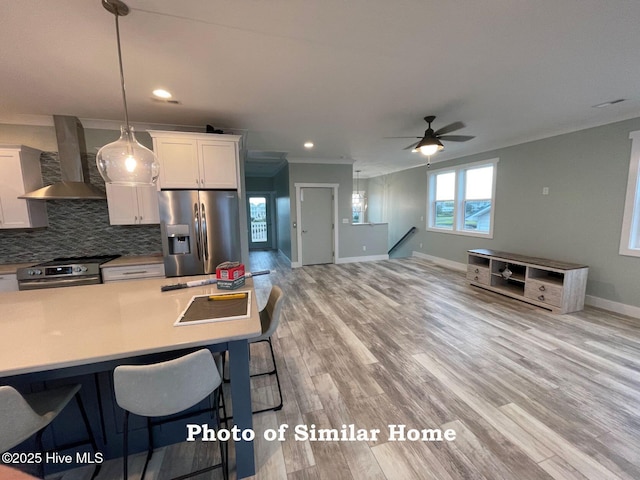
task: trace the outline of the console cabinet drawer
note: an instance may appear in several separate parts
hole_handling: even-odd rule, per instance
[[[562,298],[563,288],[562,286],[536,280],[530,279],[526,281],[525,290],[525,297],[552,305],[558,307],[562,307]]]
[[[487,285],[491,284],[490,283],[490,271],[488,267],[484,267],[476,265],[469,264],[467,271],[467,279],[472,282],[475,282]]]

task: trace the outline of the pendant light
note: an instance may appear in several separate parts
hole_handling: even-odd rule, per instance
[[[98,152],[96,159],[98,170],[106,183],[133,186],[153,185],[157,182],[159,171],[159,164],[155,155],[152,151],[142,145],[136,140],[133,127],[129,123],[126,98],[119,29],[119,16],[126,16],[129,12],[128,6],[120,0],[102,0],[103,7],[115,16],[116,33],[122,94],[125,118],[125,124],[121,126],[121,134],[118,140],[102,147]]]

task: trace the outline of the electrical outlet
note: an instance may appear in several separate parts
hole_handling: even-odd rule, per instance
[[[366,251],[367,248],[366,245],[363,245],[362,248],[363,251]]]
[[[347,218],[343,218],[342,221],[343,224],[347,224],[349,223],[349,219]]]
[[[419,246],[420,249],[424,248],[423,247],[423,243],[420,243]]]
[[[549,195],[549,187],[543,187],[542,194],[545,195]]]

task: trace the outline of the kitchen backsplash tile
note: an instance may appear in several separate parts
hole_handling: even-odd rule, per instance
[[[106,200],[47,200],[49,227],[36,229],[14,229],[0,230],[0,263],[15,263],[48,260],[57,257],[80,256],[92,254],[147,255],[161,252],[162,248],[161,244],[160,229],[158,225],[124,226],[110,226],[109,221],[107,204]],[[43,152],[40,158],[44,183],[47,185],[60,180],[60,168],[57,152]],[[104,183],[98,172],[95,161],[95,154],[87,154],[91,182],[104,191]]]

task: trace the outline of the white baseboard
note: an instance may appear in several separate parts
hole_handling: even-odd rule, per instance
[[[455,270],[467,272],[467,264],[462,263],[430,255],[419,252],[413,251],[411,256],[413,256],[431,261],[436,264],[444,266]]]
[[[585,304],[587,305],[636,318],[640,318],[640,307],[621,303],[590,295],[586,295],[585,300]],[[436,264],[441,265],[456,270],[463,271],[467,271],[467,265],[462,263],[414,251],[412,255],[416,257],[425,259],[431,261]]]
[[[359,262],[378,261],[383,260],[387,260],[390,258],[386,253],[382,255],[361,256],[357,257],[346,257],[338,258],[335,263],[338,264],[354,263]],[[291,262],[291,268],[298,268],[302,267],[302,262]]]
[[[292,264],[291,259],[285,254],[284,253],[281,249],[278,249],[278,253],[284,257],[290,264]]]
[[[585,296],[585,304],[591,306],[636,318],[640,318],[640,307],[621,303],[590,295]]]
[[[388,260],[389,258],[388,254],[384,254],[380,255],[361,256],[355,257],[344,257],[336,259],[336,264],[353,263],[362,262],[375,261]]]

